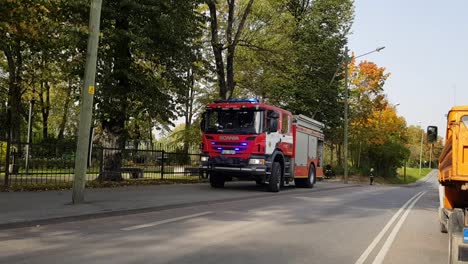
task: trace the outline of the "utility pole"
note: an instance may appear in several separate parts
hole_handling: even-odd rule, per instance
[[[348,66],[349,62],[348,51],[349,53],[348,47],[345,47],[345,94],[344,115],[344,181],[343,181],[346,185],[348,182],[348,107],[349,109],[348,95],[349,91],[348,90]]]
[[[422,130],[421,133],[421,137],[420,152],[419,170],[419,176],[421,176],[422,164],[422,156],[423,146],[424,130]]]
[[[86,174],[88,159],[90,131],[92,120],[93,101],[95,90],[95,80],[98,48],[100,28],[100,18],[101,14],[102,0],[92,0],[91,2],[89,26],[89,33],[85,71],[84,84],[81,94],[81,104],[80,119],[78,131],[78,140],[75,161],[75,165],[72,200],[73,204],[81,203],[84,202],[84,192],[86,181]]]
[[[433,145],[435,144],[431,144],[430,151],[429,166],[430,169],[432,169],[432,159]]]

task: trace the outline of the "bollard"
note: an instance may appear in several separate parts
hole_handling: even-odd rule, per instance
[[[374,177],[373,173],[374,171],[373,167],[372,169],[371,167],[369,177],[370,181],[370,185],[373,185]]]

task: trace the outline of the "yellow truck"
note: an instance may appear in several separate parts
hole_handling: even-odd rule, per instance
[[[468,263],[468,106],[456,106],[449,111],[447,117],[446,144],[439,158],[439,194],[440,206],[439,210],[440,226],[441,232],[449,233],[449,263]],[[429,142],[437,138],[437,127],[429,126],[427,132]]]

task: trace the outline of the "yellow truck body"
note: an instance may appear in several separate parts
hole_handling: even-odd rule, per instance
[[[439,210],[440,228],[441,232],[448,232],[449,250],[448,264],[453,264],[468,263],[468,106],[456,106],[451,109],[447,116],[446,144],[439,158],[439,174],[438,178],[440,185],[439,190],[440,206]]]
[[[439,183],[444,186],[445,191],[443,199],[443,207],[448,209],[457,208],[468,208],[468,184],[468,106],[456,106],[451,109],[447,116],[446,144],[439,158]]]

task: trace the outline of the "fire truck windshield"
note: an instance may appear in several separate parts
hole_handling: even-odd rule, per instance
[[[251,110],[247,109],[237,110],[230,110],[214,109],[210,110],[206,113],[206,133],[223,134],[258,134],[262,132],[263,128],[263,122],[264,110]]]

